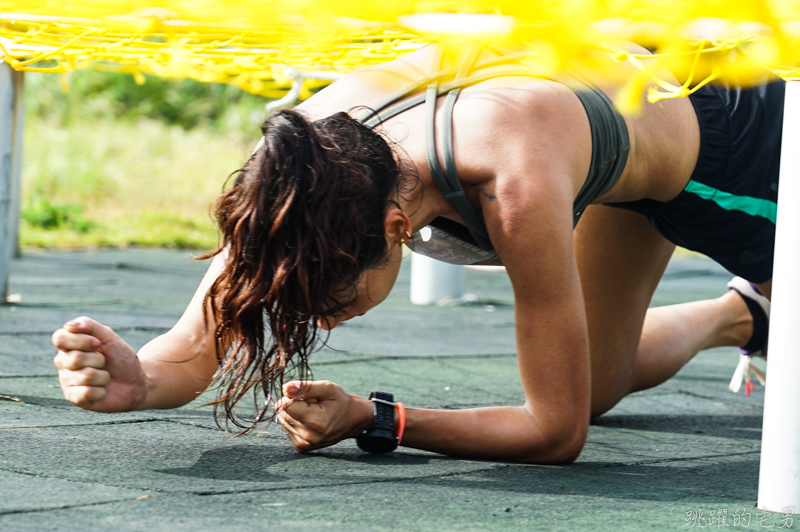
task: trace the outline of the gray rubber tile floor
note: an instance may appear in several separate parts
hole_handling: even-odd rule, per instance
[[[259,436],[235,438],[217,428],[210,408],[202,406],[214,392],[181,409],[106,415],[82,411],[62,398],[52,363],[51,333],[72,316],[88,315],[116,329],[135,348],[171,328],[190,299],[207,266],[178,251],[113,250],[89,252],[29,252],[14,263],[9,292],[20,296],[20,302],[0,309],[0,531],[347,530],[670,530],[710,527],[734,529],[792,526],[793,519],[756,510],[763,390],[760,385],[750,397],[730,393],[726,387],[738,359],[734,348],[704,351],[673,379],[654,389],[632,395],[607,414],[593,420],[587,445],[576,465],[536,466],[450,458],[407,448],[385,456],[365,455],[350,441],[307,455],[297,454],[274,426]],[[513,294],[505,274],[467,271],[466,291],[476,296],[471,304],[441,307],[414,307],[408,302],[409,265],[405,263],[393,294],[381,307],[336,329],[313,361],[314,377],[338,382],[351,392],[366,395],[373,389],[387,389],[410,406],[449,408],[520,403],[523,397],[516,366],[513,330]],[[673,259],[652,303],[662,305],[721,295],[730,275],[704,258]]]

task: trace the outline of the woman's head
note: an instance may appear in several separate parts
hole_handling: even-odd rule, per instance
[[[221,359],[219,400],[229,421],[248,432],[266,415],[285,378],[308,378],[307,358],[318,341],[319,323],[330,324],[352,310],[364,287],[358,288],[364,272],[386,266],[390,253],[386,235],[386,222],[404,178],[394,153],[383,137],[342,112],[312,123],[296,110],[273,112],[262,126],[263,141],[243,168],[232,176],[233,182],[217,201],[216,216],[222,239],[216,253],[227,251],[226,267],[206,296],[206,305],[215,319],[217,350]],[[251,390],[255,392],[257,417],[252,420],[234,414],[233,406]]]

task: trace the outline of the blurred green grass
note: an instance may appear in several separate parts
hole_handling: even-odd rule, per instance
[[[265,99],[241,91],[231,86],[150,78],[140,86],[128,75],[83,71],[72,73],[68,92],[62,91],[62,80],[58,75],[26,74],[26,121],[24,145],[21,245],[42,247],[149,246],[209,249],[218,239],[208,211],[228,175],[244,163],[260,135],[259,126],[265,115]]]

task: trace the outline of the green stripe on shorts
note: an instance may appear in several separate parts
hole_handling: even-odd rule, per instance
[[[690,180],[684,190],[694,194],[704,199],[712,201],[722,208],[729,211],[739,211],[752,216],[759,216],[768,219],[774,224],[776,223],[777,203],[763,199],[745,196],[739,196],[722,191],[698,182]]]

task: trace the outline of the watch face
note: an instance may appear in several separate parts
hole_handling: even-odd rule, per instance
[[[380,453],[378,454],[393,452],[397,447],[397,439],[394,435],[387,431],[375,430],[368,433],[368,434],[358,438],[357,443],[362,450],[373,453]]]

